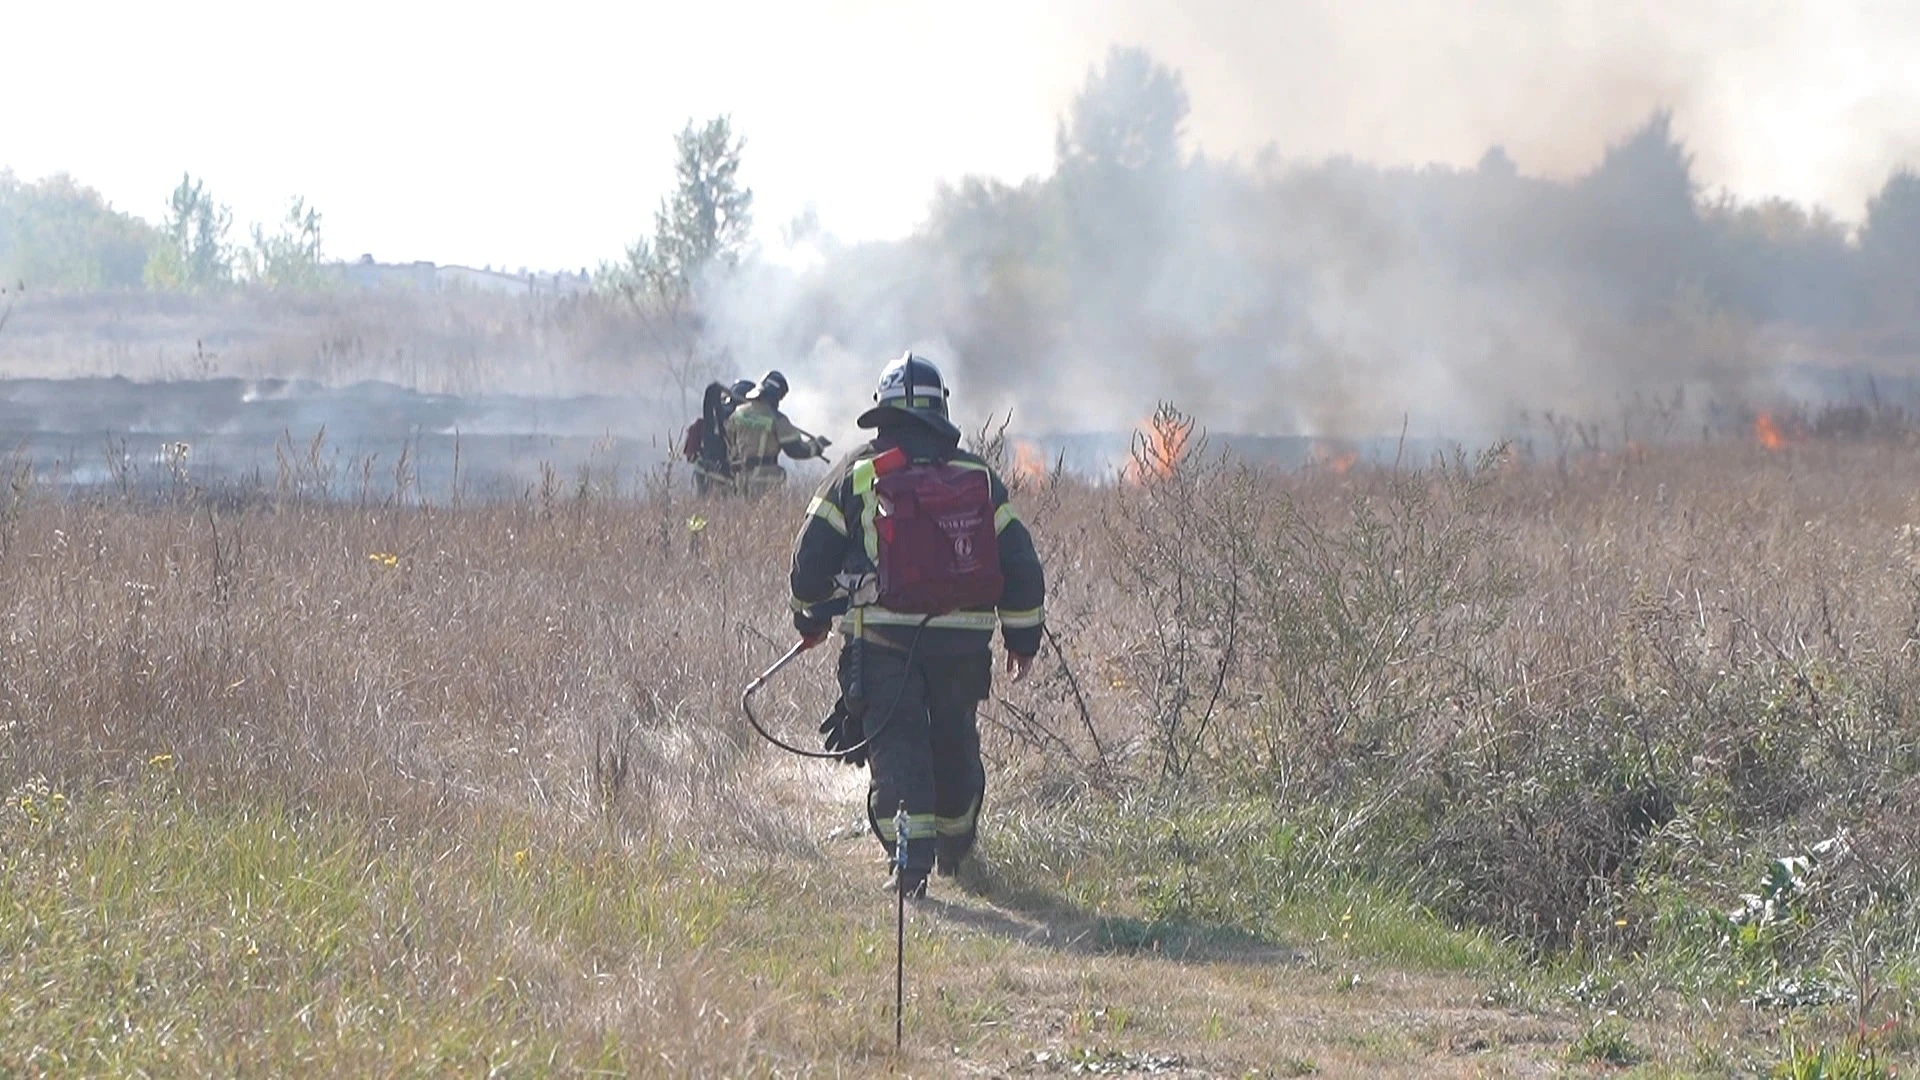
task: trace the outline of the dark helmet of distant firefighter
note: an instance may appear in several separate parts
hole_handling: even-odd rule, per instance
[[[777,405],[786,395],[789,389],[787,381],[783,374],[777,370],[770,370],[763,376],[758,385],[745,395],[746,399],[751,401],[766,400],[771,404]]]
[[[857,426],[864,428],[877,428],[888,412],[905,413],[944,435],[958,439],[960,432],[950,419],[947,402],[950,394],[938,369],[932,362],[909,351],[893,361],[883,370],[873,397],[875,404],[856,419]]]
[[[754,390],[756,384],[752,380],[742,379],[733,383],[729,391],[730,395],[735,402],[743,400]]]

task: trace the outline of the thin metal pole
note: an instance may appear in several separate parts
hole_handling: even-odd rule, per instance
[[[904,985],[904,911],[906,856],[909,822],[905,801],[901,800],[895,818],[896,837],[895,844],[896,923],[896,1054],[901,1049],[903,1041]]]

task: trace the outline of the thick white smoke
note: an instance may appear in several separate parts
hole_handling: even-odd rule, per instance
[[[1400,429],[1472,436],[1497,431],[1523,413],[1606,414],[1634,395],[1738,395],[1776,384],[1785,353],[1689,290],[1711,287],[1713,270],[1668,265],[1710,248],[1653,188],[1608,196],[1606,187],[1661,181],[1647,153],[1593,181],[1608,153],[1665,112],[1703,203],[1717,187],[1817,201],[1853,217],[1914,143],[1887,109],[1920,102],[1920,11],[1866,2],[1667,5],[1483,0],[1455,3],[1281,5],[1213,0],[1171,7],[1126,1],[1056,5],[1040,16],[1078,57],[1108,43],[1137,44],[1181,76],[1191,105],[1182,140],[1189,164],[1151,187],[1148,211],[1166,224],[1149,239],[1069,269],[1071,299],[1023,253],[1021,199],[1047,179],[987,188],[1000,214],[974,232],[936,214],[912,240],[835,248],[803,270],[762,273],[719,297],[711,331],[741,371],[780,367],[796,386],[790,410],[839,438],[865,403],[875,373],[904,347],[923,349],[950,374],[963,426],[1012,410],[1025,431],[1127,430],[1166,398],[1221,430],[1362,437]],[[1611,295],[1621,282],[1673,273],[1646,286],[1658,309],[1621,314],[1639,300]],[[1090,208],[1110,235],[1134,228],[1140,206]],[[1551,275],[1516,270],[1502,261],[1552,263]],[[1058,77],[1064,116],[1079,80]]]

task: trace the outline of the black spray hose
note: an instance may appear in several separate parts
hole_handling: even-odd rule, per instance
[[[803,641],[797,644],[744,689],[741,698],[741,707],[754,730],[769,742],[783,750],[802,757],[821,759],[843,759],[867,750],[891,722],[904,698],[909,679],[903,679],[900,687],[879,726],[858,744],[842,750],[816,751],[797,747],[778,738],[761,725],[751,708],[751,696],[785,665],[810,646]],[[907,651],[906,666],[911,667],[921,633],[933,616],[929,615],[916,626]],[[861,639],[854,638],[854,645]]]

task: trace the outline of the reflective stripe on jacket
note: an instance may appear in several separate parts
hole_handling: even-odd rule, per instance
[[[726,433],[733,471],[737,474],[776,463],[783,452],[792,459],[804,459],[817,456],[818,451],[813,436],[801,430],[768,401],[758,400],[741,403],[726,420]]]
[[[845,575],[874,575],[878,559],[872,458],[897,445],[914,458],[942,457],[952,463],[988,473],[1004,586],[997,608],[959,611],[933,617],[892,611],[873,603],[854,607],[840,620],[839,631],[898,648],[906,648],[925,623],[918,648],[927,653],[950,653],[985,648],[997,623],[1008,651],[1024,655],[1037,654],[1044,627],[1045,575],[1029,533],[1010,502],[1005,485],[984,461],[912,420],[884,426],[874,440],[845,455],[817,490],[795,543],[790,579],[793,609],[800,620],[811,610],[844,595]]]

